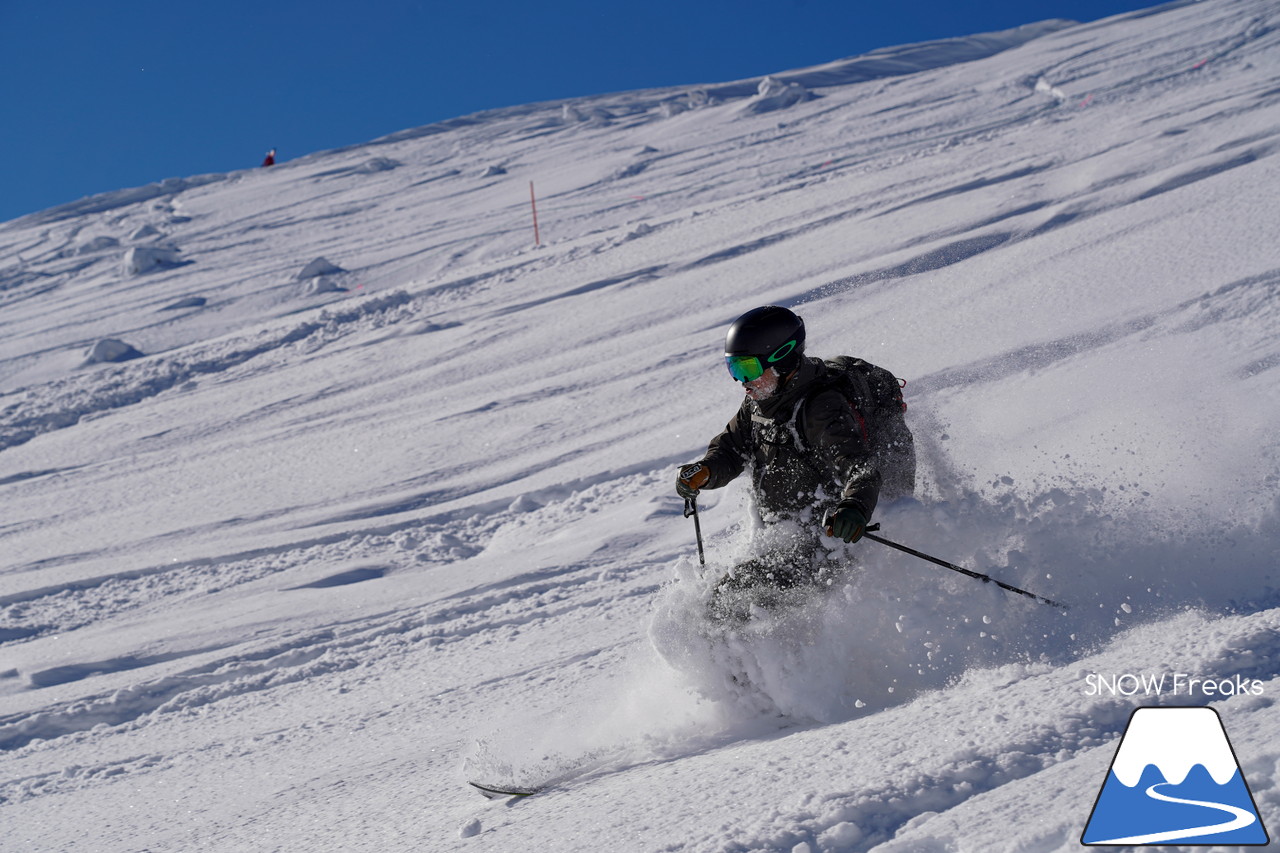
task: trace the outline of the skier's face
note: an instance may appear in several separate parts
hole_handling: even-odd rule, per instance
[[[760,401],[769,398],[777,391],[779,383],[779,376],[774,368],[770,367],[759,377],[752,381],[743,383],[746,394],[751,400]]]

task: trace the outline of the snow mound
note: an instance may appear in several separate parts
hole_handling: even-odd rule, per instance
[[[346,292],[348,289],[328,275],[321,275],[310,278],[303,289],[304,296],[314,296],[335,293]]]
[[[321,256],[314,259],[305,266],[295,277],[299,282],[323,276],[344,273],[344,269]]]
[[[94,344],[86,353],[85,364],[114,363],[126,361],[142,357],[144,354],[131,345],[117,339],[103,339]]]
[[[767,113],[785,109],[814,98],[813,94],[798,82],[785,82],[773,77],[766,77],[760,82],[755,96],[741,108],[741,113],[753,115]]]
[[[354,173],[359,174],[373,174],[391,171],[399,167],[403,164],[393,159],[384,157],[375,157],[366,161],[354,169]]]
[[[695,89],[679,97],[662,101],[659,106],[660,114],[664,117],[669,118],[685,112],[713,107],[721,103],[721,99],[705,89]]]
[[[624,240],[628,241],[638,239],[647,236],[657,230],[656,227],[646,222],[639,222],[625,235]]]
[[[184,265],[186,262],[180,259],[176,248],[160,246],[138,246],[127,249],[123,261],[123,272],[128,275],[139,275],[158,270],[168,269]]]
[[[640,161],[628,164],[615,171],[611,177],[611,180],[622,180],[639,175],[645,171],[651,164],[647,161]]]
[[[1045,77],[1039,77],[1034,86],[1034,91],[1039,94],[1047,95],[1057,101],[1061,102],[1066,100],[1068,96],[1060,89],[1053,85]]]
[[[137,242],[156,239],[162,236],[162,232],[154,226],[150,224],[144,224],[130,233],[128,239],[132,241]]]
[[[97,236],[86,240],[78,245],[75,250],[75,254],[80,255],[92,254],[106,250],[119,247],[119,241],[115,238],[107,236]]]
[[[615,118],[612,113],[600,106],[589,106],[581,107],[570,104],[563,104],[561,112],[561,120],[566,124],[586,124],[591,126],[602,127],[610,125]]]

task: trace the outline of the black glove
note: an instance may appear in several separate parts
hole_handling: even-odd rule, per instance
[[[696,498],[700,490],[710,480],[710,470],[700,462],[682,466],[679,471],[676,483],[676,490],[679,496],[685,499]]]
[[[860,508],[850,505],[840,505],[833,511],[828,512],[824,520],[825,533],[850,543],[858,541],[863,536],[868,519]]]

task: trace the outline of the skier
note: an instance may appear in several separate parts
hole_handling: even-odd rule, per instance
[[[261,165],[263,167],[269,167],[275,164],[276,149],[274,148],[268,151]]]
[[[724,352],[730,375],[744,386],[745,398],[724,431],[712,440],[702,461],[680,467],[675,488],[682,498],[696,497],[701,489],[721,488],[750,468],[755,505],[767,534],[764,552],[732,568],[717,584],[707,609],[713,622],[746,622],[753,606],[772,607],[834,582],[838,569],[819,534],[852,543],[860,540],[881,496],[890,499],[912,494],[916,464],[911,437],[902,417],[901,389],[893,375],[853,358],[828,362],[805,356],[805,328],[802,318],[786,308],[766,305],[743,314],[729,327]],[[845,380],[845,365],[853,362],[886,377],[893,390],[876,395],[865,380]],[[872,411],[878,408],[892,408],[896,396],[897,412]]]

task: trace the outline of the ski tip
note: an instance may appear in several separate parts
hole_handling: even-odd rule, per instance
[[[527,797],[541,792],[543,788],[518,786],[496,786],[473,782],[468,782],[468,784],[490,799],[495,799],[503,797]]]

